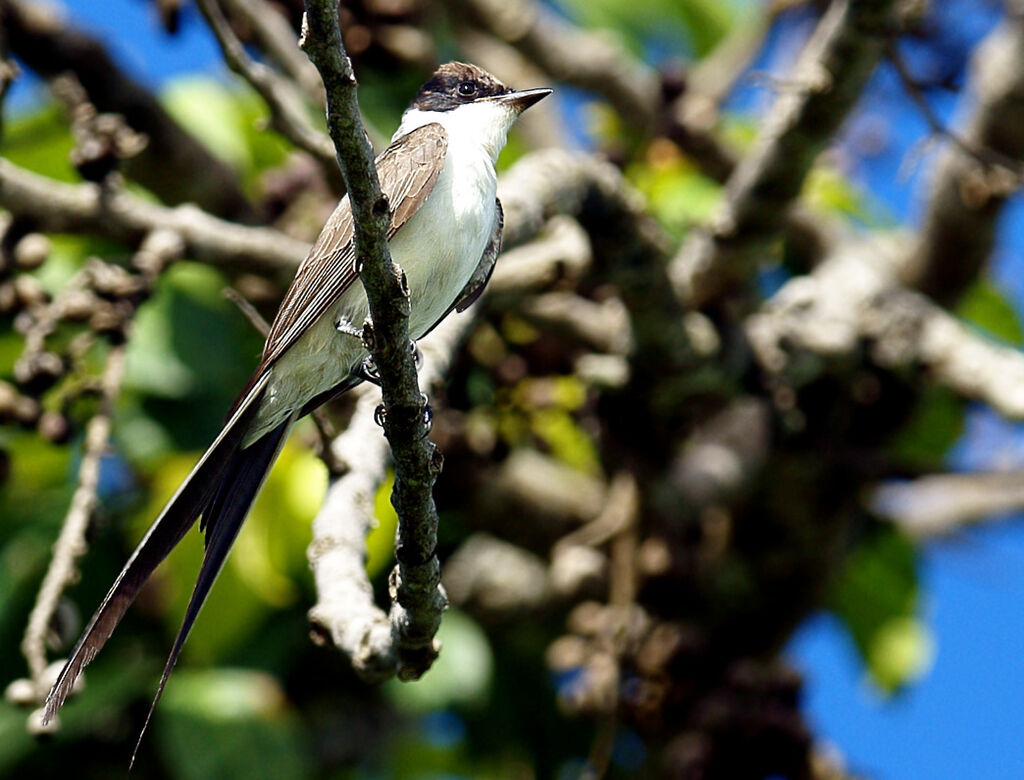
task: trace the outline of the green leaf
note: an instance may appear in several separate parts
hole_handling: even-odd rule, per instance
[[[873,220],[874,216],[866,203],[864,194],[836,169],[819,165],[812,169],[804,183],[803,194],[809,205],[831,211],[869,223]]]
[[[530,415],[530,424],[532,432],[545,444],[556,459],[576,469],[592,475],[600,475],[600,460],[595,446],[591,438],[570,413],[557,408],[538,409]]]
[[[641,54],[652,41],[664,44],[674,50],[687,49],[696,57],[704,56],[727,34],[735,18],[734,3],[724,3],[719,0],[636,0],[626,4],[618,0],[562,0],[559,4],[575,19],[590,27],[596,27],[615,32],[635,53]]]
[[[890,455],[898,461],[910,465],[919,465],[923,467],[931,467],[940,464],[945,454],[962,435],[964,424],[964,405],[962,399],[948,389],[935,385],[925,385],[918,401],[909,419],[888,446]]]
[[[182,262],[176,264],[162,276],[151,299],[140,307],[128,349],[124,387],[146,396],[145,410],[161,427],[172,435],[177,446],[186,449],[204,447],[219,428],[234,396],[243,385],[257,362],[262,338],[230,302],[222,298],[223,276],[215,270],[196,263]],[[129,451],[140,450],[129,443]]]
[[[681,238],[693,224],[706,222],[710,218],[721,199],[721,187],[698,171],[670,141],[662,139],[651,144],[647,152],[645,162],[631,165],[627,170],[627,177],[645,196],[654,215],[674,237]]]
[[[212,152],[239,170],[248,170],[252,165],[251,151],[244,129],[245,119],[235,92],[222,83],[207,77],[191,75],[173,81],[162,91],[161,100],[168,113],[191,134],[197,138]]]
[[[1024,345],[1024,329],[1014,308],[1000,289],[987,279],[978,279],[970,287],[957,306],[955,312],[960,318],[981,329],[991,336],[1013,345]]]
[[[74,145],[62,110],[56,104],[50,104],[38,111],[5,123],[3,141],[3,155],[13,163],[40,174],[65,182],[79,182],[80,178],[68,159]]]
[[[368,534],[366,540],[367,557],[366,562],[366,569],[368,577],[372,578],[384,570],[393,559],[398,521],[397,513],[391,502],[391,498],[395,479],[393,470],[389,470],[387,476],[379,486],[374,498],[374,514],[377,524]]]
[[[925,673],[932,657],[932,642],[928,630],[915,615],[919,594],[916,567],[916,552],[912,543],[894,528],[886,525],[873,531],[848,558],[825,601],[847,629],[868,671],[870,678],[883,692],[891,693]]]
[[[886,693],[897,690],[913,680],[921,678],[931,668],[935,653],[934,637],[925,623],[914,617],[896,617],[884,622],[873,635],[868,651],[869,668],[873,679]]]
[[[160,751],[173,776],[191,780],[206,780],[210,778],[300,778],[313,776],[312,761],[297,719],[289,707],[279,683],[267,674],[239,669],[218,669],[203,671],[179,670],[169,684],[157,715],[156,730]]]

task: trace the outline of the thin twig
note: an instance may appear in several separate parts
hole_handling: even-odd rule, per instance
[[[225,287],[222,291],[223,297],[233,303],[258,333],[265,338],[268,334],[270,330],[270,324],[266,321],[255,307],[242,294],[232,287]]]
[[[329,139],[314,128],[307,115],[302,95],[293,83],[280,76],[274,69],[251,58],[225,18],[216,0],[198,0],[198,5],[220,46],[225,61],[233,71],[244,78],[262,97],[270,109],[272,125],[293,143],[316,159],[325,174],[338,191],[341,182],[333,145]]]
[[[963,152],[985,167],[1001,166],[1015,173],[1019,178],[1024,176],[1024,165],[1020,160],[1010,157],[991,147],[979,147],[948,127],[938,115],[925,96],[920,82],[910,72],[894,41],[889,41],[886,48],[886,56],[894,68],[906,93],[917,107],[933,135],[949,140]]]
[[[743,159],[728,181],[726,199],[709,230],[693,232],[673,261],[672,278],[679,296],[693,305],[701,307],[735,286],[742,286],[782,234],[785,214],[800,192],[807,175],[819,153],[825,148],[855,103],[882,54],[884,37],[893,33],[897,18],[894,0],[838,0],[830,5],[803,52],[791,80],[801,88],[780,94],[764,122],[753,151]]]
[[[97,503],[97,489],[102,458],[111,430],[113,408],[120,390],[125,360],[125,346],[119,345],[111,348],[103,375],[100,409],[87,424],[83,455],[76,488],[60,534],[54,547],[54,556],[40,588],[35,605],[30,615],[21,646],[40,700],[46,693],[52,681],[44,680],[44,674],[47,666],[46,646],[52,620],[64,591],[77,577],[77,561],[87,550],[85,538],[90,519]]]
[[[326,99],[322,81],[315,67],[297,46],[297,37],[285,15],[276,7],[265,0],[219,0],[220,4],[233,16],[237,15],[249,26],[263,51],[300,87],[307,97],[317,105],[324,106]]]

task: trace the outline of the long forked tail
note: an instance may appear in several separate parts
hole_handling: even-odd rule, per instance
[[[178,543],[201,514],[206,532],[206,551],[194,591],[150,711],[151,715],[192,625],[221,567],[229,549],[277,454],[290,426],[289,420],[243,449],[242,441],[255,413],[266,383],[266,374],[251,389],[237,406],[220,434],[154,522],[129,559],[84,631],[46,699],[43,722],[49,722],[66,699],[84,668],[103,647],[150,575]]]
[[[166,663],[160,682],[134,749],[129,767],[133,764],[144,734],[170,675],[196,618],[257,495],[286,437],[292,421],[287,420],[244,449],[239,449],[230,461],[211,498],[203,510],[202,527],[205,531],[205,551],[199,574],[182,623]]]

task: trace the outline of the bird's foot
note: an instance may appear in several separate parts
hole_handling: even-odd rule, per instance
[[[347,317],[340,316],[334,325],[336,331],[342,334],[354,337],[362,341],[363,335],[362,329],[356,327]]]
[[[380,386],[380,376],[376,365],[371,357],[366,356],[359,364],[355,372],[356,376],[361,379],[377,386]]]
[[[429,402],[429,398],[425,393],[421,393],[421,399],[423,403],[423,420],[424,430],[421,439],[426,437],[431,433],[434,416],[433,410]]]
[[[422,421],[424,428],[421,439],[427,437],[431,431],[434,417],[433,410],[429,403],[429,398],[425,393],[421,393],[421,400],[423,404]],[[376,408],[374,414],[374,420],[376,424],[382,428],[385,426],[387,415],[387,410],[384,404],[379,404]]]

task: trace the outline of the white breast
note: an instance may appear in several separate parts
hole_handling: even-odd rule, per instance
[[[423,207],[392,237],[390,248],[393,260],[404,270],[409,284],[411,303],[409,330],[413,340],[422,337],[450,308],[476,268],[489,241],[496,216],[496,176],[492,150],[479,142],[467,142],[465,128],[457,127],[449,135],[445,165]],[[359,329],[369,314],[363,285],[357,282],[343,295],[335,307],[312,326],[275,364],[257,419],[246,440],[252,441],[284,420],[313,397],[338,385],[367,355],[359,338],[339,333],[334,325],[342,316]]]

